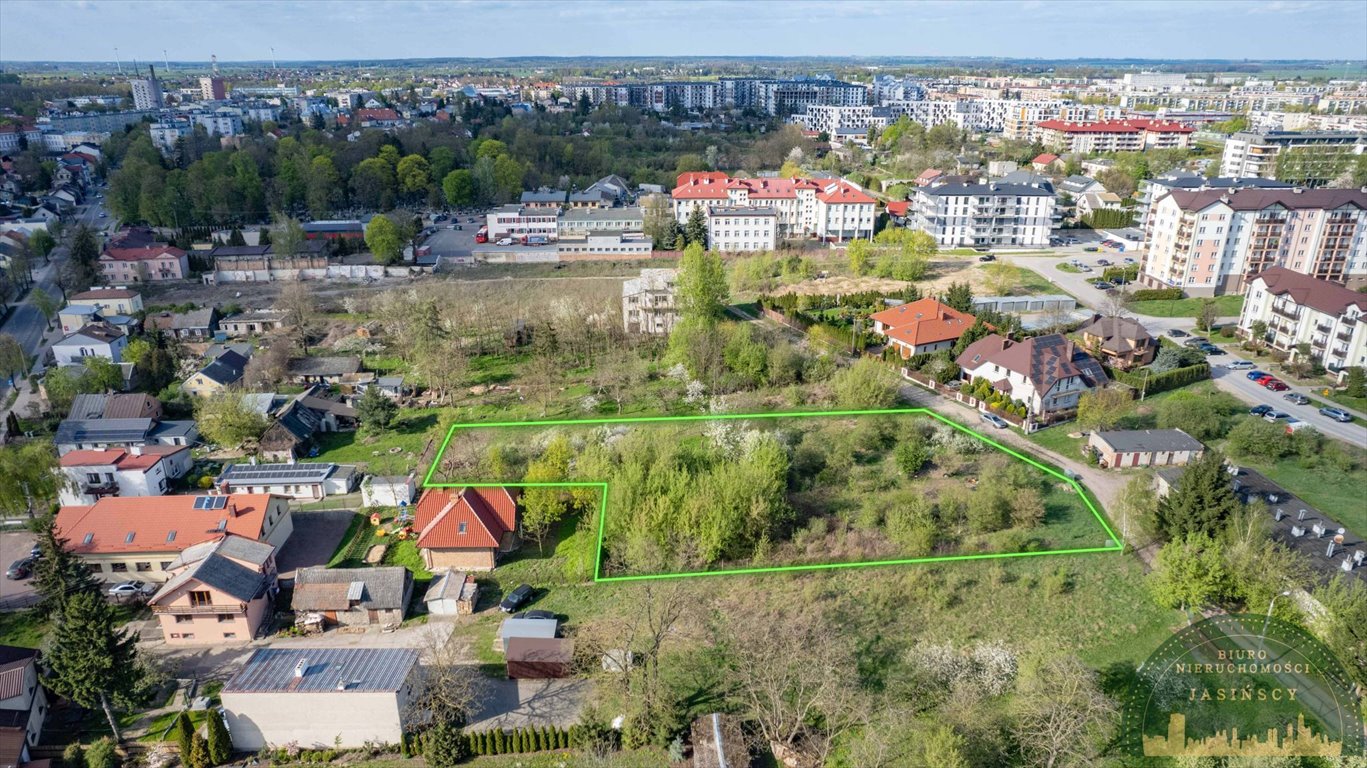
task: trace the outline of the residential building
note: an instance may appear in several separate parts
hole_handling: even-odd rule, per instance
[[[199,77],[200,97],[203,101],[221,101],[227,98],[226,82],[224,78],[213,76]]]
[[[872,239],[875,216],[876,201],[855,184],[842,180],[822,181],[821,188],[816,194],[817,234],[821,239],[831,242],[844,242],[855,239]]]
[[[70,417],[59,423],[54,440],[60,456],[75,450],[89,450],[113,448],[130,449],[137,446],[164,445],[184,446],[195,444],[198,434],[194,420],[162,421],[152,418],[84,418]]]
[[[1367,152],[1367,132],[1307,132],[1272,131],[1263,133],[1237,132],[1225,141],[1219,174],[1224,177],[1250,177],[1273,178],[1308,187],[1324,186],[1350,170],[1357,157]]]
[[[1180,429],[1161,429],[1154,430],[1092,431],[1088,444],[1095,452],[1102,467],[1115,469],[1139,467],[1184,466],[1203,456],[1205,445]]]
[[[405,648],[263,648],[255,650],[223,687],[220,697],[235,751],[257,752],[268,745],[292,744],[307,749],[359,748],[372,743],[397,744],[407,734],[409,704],[420,679],[417,650]]]
[[[127,393],[123,394],[78,394],[73,400],[68,413],[68,419],[160,419],[163,414],[163,407],[157,399],[144,393]]]
[[[37,768],[38,761],[31,762],[30,749],[37,746],[48,711],[49,704],[38,663],[41,653],[36,649],[0,644],[0,764],[9,768],[20,768],[27,763]]]
[[[348,356],[336,357],[311,357],[289,358],[286,368],[286,376],[292,383],[332,385],[340,383],[345,377],[354,375],[360,371],[361,363],[360,358]]]
[[[649,259],[653,250],[653,242],[651,238],[641,234],[635,234],[618,231],[595,231],[586,234],[562,236],[556,244],[556,257],[563,261],[621,259]]]
[[[1081,220],[1097,211],[1108,210],[1120,210],[1122,206],[1122,199],[1114,193],[1102,191],[1103,192],[1088,192],[1077,199],[1075,211],[1077,219]]]
[[[358,421],[355,409],[340,402],[318,396],[320,385],[314,386],[280,404],[274,395],[258,410],[274,421],[257,443],[259,455],[267,461],[288,462],[304,455],[318,433],[354,430]]]
[[[639,277],[625,280],[622,289],[623,320],[625,330],[630,333],[641,333],[653,335],[669,335],[680,316],[676,303],[677,283],[677,269],[642,269]]]
[[[873,321],[873,332],[882,335],[888,344],[899,351],[903,359],[918,355],[952,348],[957,340],[975,321],[975,316],[957,310],[942,303],[936,298],[924,298],[913,302],[900,305],[872,314],[869,319]]]
[[[1106,384],[1108,379],[1098,362],[1071,341],[1058,334],[1029,338],[1017,343],[999,334],[992,334],[969,345],[956,360],[966,380],[988,379],[996,391],[1025,404],[1033,417],[1047,416],[1075,410],[1082,393]]]
[[[516,242],[529,237],[543,237],[548,242],[554,241],[558,233],[559,207],[532,207],[517,205],[508,205],[495,209],[486,215],[488,235],[491,243],[503,238],[511,238]]]
[[[143,311],[144,305],[140,293],[129,289],[113,287],[96,287],[91,290],[73,294],[68,297],[68,306],[77,306],[90,307],[102,314],[106,313],[118,315],[133,315]]]
[[[218,329],[218,313],[215,307],[207,307],[184,312],[163,312],[147,315],[144,321],[144,328],[147,333],[158,331],[178,339],[202,340],[212,337]]]
[[[189,446],[150,445],[98,450],[75,450],[62,455],[59,460],[60,471],[67,481],[59,491],[59,501],[63,506],[92,505],[103,496],[137,497],[166,495],[171,481],[185,476],[192,464]]]
[[[416,505],[414,529],[417,533],[416,543],[428,569],[445,567],[476,571],[492,571],[499,555],[515,550],[520,544],[517,506],[518,490],[500,487],[457,489],[432,488],[425,491]]]
[[[165,107],[163,92],[159,81],[155,75],[154,68],[149,66],[149,77],[130,79],[129,83],[131,87],[135,110],[157,110]]]
[[[52,351],[58,365],[80,365],[87,357],[100,357],[116,363],[121,361],[122,352],[127,346],[127,336],[121,331],[106,322],[88,324],[53,344]]]
[[[777,246],[778,212],[772,208],[733,206],[714,206],[707,209],[708,241],[709,250],[728,252],[773,251]]]
[[[189,266],[186,252],[176,247],[164,244],[151,244],[138,247],[107,247],[97,260],[103,281],[111,284],[167,281],[184,279],[189,273]]]
[[[260,310],[246,310],[218,319],[218,329],[231,338],[238,338],[262,335],[284,327],[286,321],[283,312],[278,310],[264,309]]]
[[[320,500],[329,496],[343,495],[356,490],[359,474],[354,466],[317,462],[300,462],[298,463],[273,464],[239,463],[227,465],[215,480],[215,487],[220,493],[235,494],[272,494],[300,500]]]
[[[175,150],[178,143],[181,139],[192,135],[194,126],[189,120],[181,119],[160,121],[149,126],[149,134],[153,144],[163,155],[169,155]]]
[[[1242,292],[1252,276],[1277,265],[1319,279],[1347,283],[1351,288],[1367,283],[1367,191],[1346,189],[1241,189],[1173,190],[1152,205],[1140,280],[1153,287],[1180,287],[1191,295],[1206,296]]]
[[[153,497],[101,497],[92,505],[61,506],[56,518],[57,534],[66,540],[68,549],[82,558],[96,576],[110,580],[136,578],[151,582],[166,582],[177,555],[191,546],[232,534],[281,548],[294,529],[288,499],[268,495],[202,496],[181,495]]]
[[[941,247],[1001,247],[1034,248],[1048,247],[1055,202],[1053,191],[1040,185],[989,183],[944,183],[916,188],[911,214],[912,228],[930,233]]]
[[[536,209],[555,209],[557,212],[566,205],[567,193],[563,190],[554,190],[546,188],[542,188],[538,190],[521,192],[520,203],[523,208]]]
[[[1123,317],[1098,317],[1079,330],[1083,346],[1108,364],[1118,368],[1127,369],[1150,363],[1156,355],[1159,344],[1137,320]]]
[[[1267,179],[1255,177],[1206,177],[1190,171],[1174,170],[1161,176],[1141,181],[1139,187],[1140,203],[1138,207],[1140,213],[1137,225],[1141,231],[1147,233],[1153,205],[1171,191],[1178,190],[1265,188],[1263,189],[1292,188],[1291,184],[1273,179]]]
[[[1308,343],[1312,359],[1342,380],[1346,377],[1346,368],[1367,365],[1367,296],[1335,282],[1317,279],[1280,267],[1271,267],[1255,275],[1249,280],[1238,324],[1241,335],[1252,339],[1252,324],[1262,321],[1267,327],[1266,343],[1294,357],[1299,355],[1298,345]]]
[[[671,194],[675,219],[681,226],[686,225],[695,208],[709,216],[712,208],[731,208],[749,207],[767,209],[775,214],[775,239],[815,237],[836,241],[871,237],[876,202],[855,184],[839,179],[808,179],[756,178],[732,179],[719,172],[681,173]],[[741,248],[736,250],[757,250],[761,248]]]
[[[623,208],[600,208],[581,207],[568,209],[557,220],[557,236],[562,239],[568,236],[580,236],[603,232],[630,232],[639,233],[643,231],[643,212],[639,207]]]
[[[182,384],[182,390],[194,397],[204,398],[209,397],[240,381],[244,374],[248,358],[232,350],[225,350],[190,377]]]
[[[276,547],[266,543],[231,534],[185,548],[172,561],[167,570],[169,578],[147,602],[161,627],[164,641],[171,646],[245,643],[254,639],[272,612],[277,591]]]
[[[319,613],[324,625],[356,626],[379,625],[397,625],[402,622],[413,591],[412,573],[406,568],[398,566],[343,569],[314,566],[297,570],[294,577],[292,607],[296,613]]]
[[[1082,154],[1129,151],[1141,151],[1147,149],[1186,148],[1195,129],[1180,123],[1143,119],[1129,119],[1094,122],[1073,122],[1062,120],[1044,120],[1035,126],[1034,137],[1055,152]]]

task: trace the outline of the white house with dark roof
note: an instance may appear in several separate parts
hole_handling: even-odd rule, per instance
[[[966,380],[987,379],[997,391],[1026,404],[1030,414],[1035,416],[1076,409],[1081,393],[1107,384],[1108,378],[1097,361],[1070,340],[1057,333],[1016,342],[997,334],[992,334],[969,345],[956,360]]]
[[[118,363],[127,344],[127,335],[107,323],[91,323],[64,337],[53,345],[52,351],[58,365],[78,365],[83,363],[86,358],[99,357]]]
[[[1350,289],[1338,283],[1322,280],[1279,267],[1272,267],[1253,277],[1245,291],[1245,298],[1238,324],[1241,335],[1252,337],[1252,324],[1261,321],[1267,325],[1267,342],[1277,349],[1296,355],[1298,344],[1308,344],[1312,359],[1344,380],[1347,368],[1367,365],[1367,295]]]

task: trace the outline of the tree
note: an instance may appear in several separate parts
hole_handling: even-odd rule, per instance
[[[1344,394],[1353,398],[1362,398],[1367,397],[1367,368],[1360,366],[1352,366],[1347,369],[1347,374]]]
[[[191,749],[187,760],[184,761],[188,768],[208,768],[212,765],[209,754],[208,745],[204,738],[197,733],[192,735],[191,744]]]
[[[684,238],[688,245],[697,245],[703,248],[707,248],[707,219],[700,206],[695,206],[688,215],[684,228]]]
[[[472,172],[463,168],[448,172],[442,179],[442,187],[444,196],[448,205],[459,208],[467,207],[475,203],[475,181]]]
[[[677,302],[683,319],[698,319],[709,323],[718,320],[724,315],[729,299],[729,290],[724,269],[720,255],[714,252],[705,251],[703,245],[690,239],[690,243],[684,251],[680,262],[677,281]]]
[[[317,219],[327,216],[340,201],[342,188],[341,180],[331,156],[321,155],[314,158],[310,164],[306,188],[306,200],[310,214]]]
[[[22,378],[28,372],[28,358],[18,340],[8,333],[0,333],[0,376],[12,379],[16,377]]]
[[[1210,398],[1191,392],[1179,391],[1173,393],[1159,403],[1157,410],[1158,427],[1164,429],[1181,429],[1199,440],[1209,440],[1224,435],[1224,419],[1220,409]]]
[[[1013,732],[1029,764],[1046,768],[1083,768],[1097,765],[1106,741],[1115,724],[1115,706],[1097,685],[1094,673],[1083,663],[1072,656],[1060,659],[1042,660],[1026,665],[1018,679],[1017,692],[1013,703],[1016,717]]]
[[[1192,533],[1164,544],[1158,554],[1150,581],[1150,587],[1157,603],[1165,608],[1180,608],[1189,614],[1192,609],[1199,609],[1225,594],[1227,578],[1221,551],[1212,537],[1204,533]]]
[[[0,447],[0,509],[13,513],[25,512],[31,516],[37,503],[57,497],[59,478],[57,459],[51,443],[35,441],[13,443]]]
[[[461,728],[447,722],[438,722],[425,733],[423,755],[426,765],[432,768],[452,768],[471,756],[468,744]]]
[[[177,715],[173,728],[174,738],[179,748],[179,754],[186,756],[186,763],[193,747],[193,740],[197,731],[189,716],[188,711],[183,710]]]
[[[372,385],[367,387],[356,406],[358,418],[362,426],[368,431],[376,433],[386,431],[398,414],[399,408],[395,402],[381,392],[378,386]]]
[[[221,765],[230,761],[232,756],[232,746],[230,737],[219,710],[211,707],[208,711],[207,736],[207,748],[209,760],[212,765]]]
[[[52,235],[45,229],[36,229],[30,237],[29,242],[30,246],[36,254],[46,261],[52,250],[56,247],[56,242]]]
[[[962,312],[971,312],[973,307],[973,296],[970,285],[966,282],[962,283],[952,282],[941,299],[945,305]]]
[[[281,291],[273,307],[280,312],[288,335],[301,350],[306,352],[309,340],[316,326],[316,303],[313,291],[303,282],[296,281],[287,284]]]
[[[378,215],[372,218],[365,231],[365,241],[379,263],[386,265],[396,263],[402,257],[403,240],[396,224],[388,216]]]
[[[526,536],[537,542],[539,548],[543,546],[545,538],[564,516],[568,508],[566,495],[562,489],[553,487],[528,487],[522,496],[523,512],[522,528]],[[547,483],[562,482],[568,478],[570,464],[573,459],[573,450],[565,436],[558,436],[551,440],[540,457],[529,463],[524,480],[529,483]]]
[[[87,593],[100,594],[101,587],[83,560],[69,550],[66,540],[57,536],[54,515],[48,514],[34,520],[32,526],[41,556],[34,561],[32,586],[41,599],[35,609],[44,615],[59,616],[69,599],[74,595]]]
[[[270,233],[271,252],[282,257],[293,256],[304,251],[307,241],[307,235],[298,220],[281,214],[276,214]]]
[[[135,688],[138,671],[136,664],[136,636],[116,629],[112,605],[101,594],[81,592],[69,598],[52,632],[51,645],[45,656],[50,673],[48,683],[55,692],[81,706],[88,708],[102,707],[116,740],[121,732],[110,701],[114,697],[130,694]]]
[[[847,246],[847,255],[851,271],[858,275],[863,275],[867,273],[870,267],[872,246],[868,240],[853,240]]]
[[[115,740],[108,737],[104,737],[95,741],[84,754],[84,768],[118,768],[120,761]]]
[[[661,250],[673,250],[675,246],[677,224],[669,201],[662,195],[650,195],[644,199],[642,204],[643,220],[643,227],[645,234],[651,237],[654,248]]]
[[[111,360],[101,357],[85,357],[84,362],[84,370],[81,375],[81,387],[84,392],[102,393],[122,389],[124,380],[121,368]]]
[[[1115,386],[1109,386],[1103,388],[1090,390],[1082,395],[1078,404],[1077,419],[1078,425],[1089,429],[1104,430],[1112,429],[1130,411],[1133,401],[1129,391]]]
[[[51,326],[51,320],[55,317],[60,306],[56,300],[40,286],[35,286],[31,291],[29,295],[29,301],[43,316],[49,329]]]
[[[1250,335],[1250,340],[1257,349],[1261,349],[1265,346],[1269,329],[1267,322],[1262,320],[1255,320],[1249,325]]]
[[[1360,581],[1356,582],[1348,576],[1336,575],[1332,581],[1315,591],[1315,598],[1326,608],[1318,633],[1332,655],[1343,663],[1350,678],[1360,687],[1367,688],[1367,588]]]
[[[100,273],[98,265],[99,247],[93,232],[89,227],[82,225],[75,232],[67,261],[62,267],[61,282],[63,290],[67,293],[80,292],[88,289],[99,280]]]
[[[1216,535],[1226,520],[1238,510],[1241,505],[1232,488],[1230,480],[1224,469],[1222,456],[1214,450],[1207,450],[1200,458],[1189,464],[1171,492],[1160,500],[1156,515],[1159,532],[1169,540],[1179,539],[1190,534]]]
[[[227,449],[241,448],[247,443],[259,439],[269,426],[269,422],[258,412],[249,407],[244,401],[242,391],[229,387],[197,402],[196,417],[200,433],[211,442]]]
[[[997,295],[1001,296],[1009,295],[1014,288],[1018,280],[1019,274],[1018,268],[1008,261],[1003,259],[988,264],[984,269],[987,287]]]
[[[411,154],[402,158],[397,165],[396,174],[400,193],[411,200],[425,194],[431,185],[431,168],[427,159],[421,155]]]
[[[1196,318],[1196,328],[1201,331],[1208,332],[1213,329],[1218,318],[1218,309],[1213,299],[1204,299],[1200,309]]]
[[[965,740],[954,732],[952,728],[946,725],[941,725],[928,732],[922,742],[922,764],[928,767],[933,766],[937,768],[972,768],[964,755]]]
[[[247,245],[245,238],[240,228],[234,226],[225,245],[233,247],[241,247]]]
[[[409,699],[407,716],[411,722],[427,721],[462,726],[467,722],[475,707],[486,695],[483,679],[476,666],[468,664],[463,646],[443,633],[428,633],[423,655],[425,663],[419,666],[419,676],[413,694]]]
[[[951,357],[955,359],[970,345],[976,341],[991,335],[993,331],[980,315],[969,328],[964,331],[951,349]]]
[[[890,368],[876,358],[866,357],[856,361],[850,366],[837,373],[832,382],[838,406],[845,409],[877,409],[888,408],[896,403],[898,383],[895,375]]]

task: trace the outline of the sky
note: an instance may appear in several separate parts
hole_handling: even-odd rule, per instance
[[[116,54],[125,62],[192,61],[267,61],[274,47],[277,61],[459,57],[615,55],[625,56],[756,55],[989,56],[1014,58],[1287,59],[1367,60],[1367,0],[919,0],[732,0],[558,0],[307,0],[303,2],[114,0],[0,0],[0,61],[113,61]]]

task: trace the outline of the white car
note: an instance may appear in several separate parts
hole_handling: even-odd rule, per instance
[[[1004,429],[1009,427],[1009,423],[1003,419],[996,415],[988,412],[981,412],[980,415],[983,420],[998,429]]]
[[[505,238],[498,239],[495,243],[496,246],[510,246],[514,243],[511,238]]]
[[[1255,368],[1255,363],[1243,360],[1237,360],[1229,363],[1227,367],[1232,370],[1246,370]]]
[[[109,596],[118,597],[148,596],[156,592],[156,586],[137,580],[130,580],[118,584],[108,589]]]

